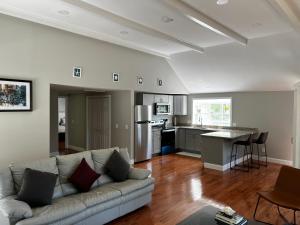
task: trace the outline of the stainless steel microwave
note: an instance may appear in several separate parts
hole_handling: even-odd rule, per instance
[[[170,104],[162,103],[155,103],[154,106],[155,115],[171,115],[171,106]]]

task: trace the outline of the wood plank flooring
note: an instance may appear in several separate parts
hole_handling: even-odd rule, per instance
[[[155,179],[155,188],[152,203],[138,210],[113,221],[108,224],[113,225],[174,225],[195,212],[202,207],[208,204],[219,205],[228,205],[250,220],[252,217],[257,199],[256,191],[267,190],[273,186],[280,170],[280,165],[270,163],[268,167],[262,167],[259,169],[251,169],[250,173],[239,171],[227,171],[223,173],[218,171],[203,168],[203,164],[200,159],[172,154],[173,155],[159,156],[155,157],[150,161],[137,164],[134,167],[145,168],[152,170],[152,175]],[[284,221],[278,216],[276,207],[263,201],[258,211],[258,217],[275,225],[284,224]],[[292,213],[286,210],[281,210],[289,217],[292,221]],[[300,215],[296,218],[300,221]]]

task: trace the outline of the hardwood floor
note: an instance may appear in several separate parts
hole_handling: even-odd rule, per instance
[[[240,171],[231,171],[221,172],[209,169],[204,169],[200,159],[176,155],[172,155],[160,156],[155,157],[150,161],[137,164],[134,167],[145,168],[152,170],[152,175],[155,179],[155,188],[152,203],[138,210],[113,221],[109,225],[172,225],[176,224],[196,211],[205,205],[209,204],[220,205],[228,205],[247,218],[251,220],[257,200],[256,192],[262,190],[268,190],[273,186],[280,170],[280,165],[270,163],[268,167],[262,167],[259,169],[253,169],[248,173]],[[284,224],[284,221],[278,216],[276,207],[266,202],[262,202],[258,210],[258,217],[273,224]],[[285,210],[282,210],[288,218],[292,219],[292,213]],[[300,221],[300,214],[296,220]]]

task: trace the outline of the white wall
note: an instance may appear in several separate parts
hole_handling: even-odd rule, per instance
[[[269,138],[267,144],[269,157],[277,159],[291,161],[293,153],[292,149],[293,125],[293,111],[294,99],[292,91],[285,91],[281,92],[251,92],[204,94],[193,94],[188,97],[188,112],[189,116],[181,117],[178,122],[185,123],[192,123],[192,99],[195,98],[220,97],[232,97],[232,122],[237,124],[238,127],[248,127],[257,128],[261,131],[269,131]]]
[[[49,156],[50,140],[50,115],[50,84],[57,84],[90,88],[99,88],[129,90],[137,90],[151,92],[180,93],[186,93],[185,89],[168,63],[165,59],[81,36],[6,16],[0,14],[0,25],[1,29],[0,42],[0,71],[1,77],[27,79],[33,80],[33,112],[17,112],[1,113],[0,120],[1,127],[0,132],[1,153],[0,164],[2,168],[12,162],[37,159]],[[84,69],[82,79],[73,78],[71,74],[73,66],[80,66]],[[121,75],[119,83],[113,83],[111,77],[112,72],[119,72]],[[137,87],[136,76],[144,75],[144,86]],[[165,86],[157,87],[157,77],[163,78]]]

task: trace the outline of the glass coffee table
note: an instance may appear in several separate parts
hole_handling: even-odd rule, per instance
[[[214,218],[215,218],[216,213],[221,209],[216,208],[212,206],[206,206],[190,216],[185,219],[181,222],[176,225],[217,225],[217,223]],[[264,224],[259,222],[253,221],[248,221],[247,225],[262,225]]]

